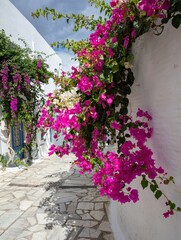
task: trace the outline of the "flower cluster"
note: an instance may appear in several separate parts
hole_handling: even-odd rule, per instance
[[[2,65],[2,69],[0,71],[0,76],[2,80],[0,84],[1,94],[2,99],[3,99],[10,102],[9,106],[11,111],[11,117],[15,119],[18,115],[20,109],[18,109],[18,101],[23,103],[20,97],[20,93],[21,94],[25,93],[26,97],[28,97],[28,92],[30,91],[31,83],[30,77],[28,73],[24,72],[21,74],[19,70],[18,71],[19,66],[14,64],[11,66],[8,62],[4,61]]]
[[[141,185],[145,188],[149,184],[157,199],[162,195],[157,184],[155,179],[160,176],[163,180],[165,172],[162,167],[157,167],[151,149],[147,147],[146,143],[152,134],[152,128],[148,127],[148,122],[152,119],[148,112],[138,109],[136,122],[128,114],[128,108],[129,100],[127,97],[131,92],[131,87],[134,81],[131,61],[134,58],[130,52],[131,46],[135,39],[150,29],[153,20],[161,17],[170,6],[168,0],[158,1],[136,1],[130,0],[124,1],[112,0],[111,4],[112,10],[112,16],[103,24],[97,24],[97,28],[90,36],[87,44],[78,50],[77,55],[81,68],[76,68],[72,67],[72,72],[68,78],[63,74],[60,80],[56,79],[58,90],[48,95],[48,99],[46,105],[42,110],[42,115],[38,122],[38,127],[42,127],[45,132],[49,127],[56,132],[53,138],[58,138],[61,133],[64,137],[64,141],[62,146],[51,145],[49,155],[56,153],[60,158],[65,154],[74,153],[76,157],[75,164],[81,169],[79,173],[90,172],[96,168],[93,177],[94,184],[99,186],[101,195],[106,194],[111,198],[122,203],[131,202],[129,201],[137,202],[139,199],[138,190],[131,187],[132,182],[138,177],[142,177]],[[109,136],[117,139],[118,148],[117,153],[104,151],[105,143]],[[172,204],[170,211],[175,210]]]
[[[31,149],[31,145],[33,141],[36,137],[36,126],[40,111],[41,110],[37,110],[43,106],[45,97],[41,88],[40,83],[47,83],[47,79],[52,75],[47,69],[48,66],[43,61],[39,61],[35,59],[30,56],[31,52],[30,49],[22,48],[11,41],[9,37],[6,36],[3,30],[0,33],[0,47],[2,51],[1,53],[0,70],[0,80],[1,102],[4,115],[3,119],[10,121],[12,125],[15,118],[22,121],[27,134],[26,139],[27,149],[30,145],[30,151]]]
[[[17,110],[17,101],[18,103],[17,98],[13,98],[12,96],[10,106],[12,114],[12,117],[16,117],[15,111],[16,113]]]
[[[169,10],[170,6],[170,1],[168,0],[143,0],[139,2],[138,7],[142,10],[147,13],[148,16],[153,16],[157,15],[160,18],[164,18],[165,16],[164,10]]]
[[[169,211],[169,210],[162,215],[166,218],[167,218],[171,215],[175,214],[172,212],[174,211]]]

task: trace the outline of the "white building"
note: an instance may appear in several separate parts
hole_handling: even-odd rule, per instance
[[[19,38],[23,39],[33,51],[43,52],[47,55],[52,55],[47,60],[47,64],[50,66],[49,70],[53,72],[57,69],[60,73],[62,63],[59,57],[45,40],[34,27],[20,12],[9,0],[0,0],[0,30],[4,29],[7,36],[8,35],[12,35],[11,40],[18,44],[23,46],[23,43],[17,39]],[[47,154],[49,146],[54,140],[51,132],[48,132],[47,136],[46,136],[45,140],[42,138],[40,132],[37,137],[37,141],[39,146],[39,155],[40,157]],[[7,144],[7,138],[4,130],[7,129],[3,121],[0,130],[0,154],[4,154],[8,151]],[[55,86],[51,78],[48,85],[43,86],[46,94],[55,90]]]
[[[169,176],[173,176],[175,180],[175,184],[171,183],[168,185],[161,184],[161,189],[167,196],[167,197],[179,207],[181,207],[181,92],[181,28],[175,29],[170,23],[165,26],[164,32],[159,36],[154,35],[152,31],[144,35],[139,39],[137,39],[133,49],[135,57],[133,70],[135,75],[135,81],[130,98],[130,112],[134,115],[139,108],[146,110],[150,113],[153,119],[151,125],[153,128],[153,135],[148,145],[152,150],[158,167],[162,166]],[[177,212],[165,220],[162,214],[170,209],[165,205],[166,199],[162,196],[158,201],[154,196],[153,192],[148,188],[143,190],[140,183],[141,179],[137,179],[133,184],[139,191],[139,196],[140,200],[136,203],[121,204],[115,201],[111,201],[111,220],[113,229],[115,234],[116,240],[181,240],[181,212]]]

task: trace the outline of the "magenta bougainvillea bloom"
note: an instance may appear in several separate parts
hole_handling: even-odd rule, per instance
[[[138,26],[133,21],[144,16],[147,20],[161,18],[165,15],[164,11],[170,7],[169,1],[165,0],[147,1],[143,0],[139,2],[112,0],[110,4],[112,8],[112,17],[103,24],[97,24],[95,32],[91,33],[87,45],[78,50],[77,57],[81,63],[79,68],[72,67],[72,71],[67,79],[65,73],[63,73],[56,92],[48,95],[46,106],[42,110],[42,114],[37,125],[42,127],[45,131],[49,128],[56,132],[53,137],[58,138],[60,132],[64,138],[64,143],[60,146],[52,145],[49,151],[49,155],[56,153],[60,157],[66,154],[73,153],[77,159],[73,162],[80,168],[80,173],[91,172],[94,168],[93,178],[94,184],[100,188],[100,195],[106,194],[109,197],[122,203],[132,202],[136,203],[139,199],[138,189],[132,188],[132,183],[137,177],[142,177],[142,185],[144,189],[148,184],[155,184],[152,188],[157,198],[161,196],[161,191],[157,191],[156,179],[161,175],[162,183],[167,182],[165,170],[161,167],[156,165],[152,150],[147,145],[147,141],[152,137],[153,130],[148,124],[152,119],[151,115],[146,111],[138,109],[135,119],[128,115],[128,96],[131,92],[130,88],[134,81],[131,67],[127,67],[133,57],[130,52],[131,45],[139,35],[144,34],[139,32]],[[105,144],[109,136],[118,140],[118,147],[117,152],[104,151]],[[172,211],[163,214],[166,217],[171,215]],[[76,90],[76,94],[70,94],[74,87]],[[129,10],[132,3],[133,11]],[[134,16],[135,12],[140,14]]]
[[[128,35],[124,38],[123,39],[124,41],[123,46],[127,49],[129,42],[129,36]]]
[[[37,68],[41,68],[42,61],[40,59],[37,65]]]

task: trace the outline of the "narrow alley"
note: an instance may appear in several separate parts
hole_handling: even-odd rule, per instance
[[[98,189],[94,186],[91,178],[91,174],[81,175],[76,168],[70,170],[74,155],[69,155],[61,159],[56,156],[46,157],[42,161],[36,162],[31,166],[20,171],[0,172],[0,240],[83,240],[87,239],[114,240],[108,218],[109,200],[106,196],[100,197]]]

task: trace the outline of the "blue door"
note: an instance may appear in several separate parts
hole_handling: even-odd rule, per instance
[[[15,152],[19,152],[24,146],[23,133],[23,126],[22,121],[14,120],[14,123],[12,127],[11,128],[12,143],[12,147]],[[23,152],[18,156],[22,159],[24,156],[24,152]]]

